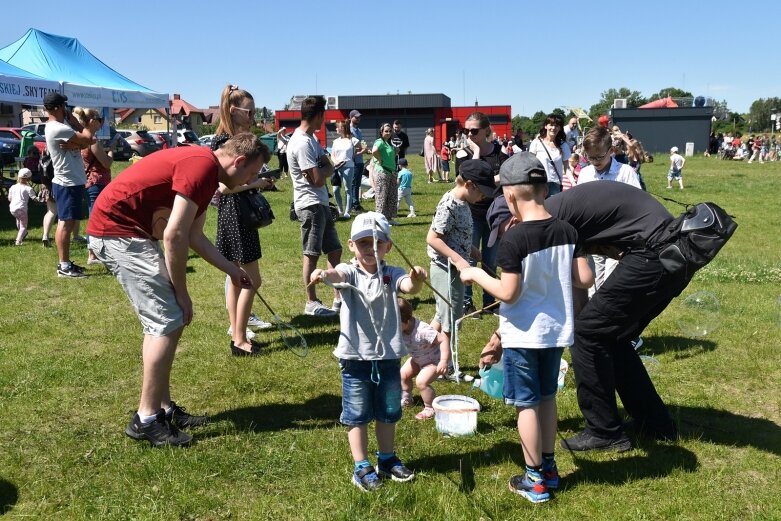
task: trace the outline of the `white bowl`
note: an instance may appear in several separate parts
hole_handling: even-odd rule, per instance
[[[477,426],[477,414],[480,409],[480,404],[474,399],[470,397],[459,395],[445,395],[434,398],[432,405],[435,412],[435,421],[437,431],[448,436],[461,436],[474,434]]]

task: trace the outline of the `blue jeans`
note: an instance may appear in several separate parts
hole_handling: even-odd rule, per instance
[[[368,424],[373,418],[383,423],[397,423],[402,417],[401,402],[400,359],[370,361],[341,359],[339,362],[342,376],[342,413],[340,417],[340,422],[345,425],[351,426]]]
[[[342,198],[341,187],[337,186],[334,187],[334,193],[337,207],[341,210],[342,213],[348,212],[352,208],[353,194],[353,178],[354,166],[346,166],[339,167],[335,173],[341,177],[341,183],[345,190],[346,204],[342,207]]]
[[[360,192],[361,182],[363,177],[364,167],[365,166],[363,162],[355,162],[351,185],[349,185],[350,190],[350,194],[352,198],[352,204],[354,208],[360,204]],[[347,190],[347,185],[345,185]]]
[[[494,276],[496,273],[496,259],[498,247],[498,241],[490,248],[486,246],[491,230],[487,220],[473,220],[472,239],[472,243],[474,247],[480,249],[482,256],[482,265],[490,270],[489,275]],[[465,289],[464,306],[474,305],[472,294],[472,285],[467,285]],[[495,302],[495,297],[486,291],[483,291],[483,307],[487,306]],[[469,262],[471,266],[476,266],[476,261],[470,258]]]
[[[562,192],[562,185],[557,182],[550,182],[549,180],[548,185],[548,197],[550,197],[557,194]]]
[[[88,217],[91,216],[91,212],[93,207],[100,192],[104,189],[106,185],[93,185],[86,189],[88,208]],[[85,232],[85,236],[88,240],[89,237]]]
[[[520,348],[505,348],[502,356],[504,372],[504,381],[503,394],[506,404],[518,407],[534,407],[542,401],[554,398],[557,391],[557,382],[561,359],[564,348],[553,348],[532,349]]]

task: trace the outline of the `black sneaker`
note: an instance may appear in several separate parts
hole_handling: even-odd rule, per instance
[[[178,406],[174,401],[170,401],[171,413],[166,415],[166,420],[180,429],[185,429],[195,427],[199,427],[208,424],[210,420],[208,416],[205,415],[201,416],[192,415],[186,411],[185,407]]]
[[[180,431],[167,420],[163,409],[159,409],[155,421],[148,424],[142,424],[137,413],[133,416],[125,431],[128,436],[136,440],[148,440],[154,447],[175,446],[185,446],[191,442],[192,436]]]
[[[58,264],[57,271],[58,277],[71,278],[82,278],[86,277],[86,274],[76,266],[72,262],[65,268],[61,268]]]
[[[86,268],[80,266],[70,261],[71,267],[76,271],[81,272],[79,273],[84,273],[86,272]]]
[[[632,448],[631,440],[622,432],[617,438],[606,438],[594,435],[584,430],[572,437],[560,440],[560,445],[562,449],[574,451],[581,451],[598,450],[624,452]]]
[[[383,460],[378,461],[377,472],[379,476],[386,477],[390,477],[393,481],[404,482],[412,480],[415,476],[414,472],[407,468],[398,457],[394,456],[393,457]]]
[[[469,303],[464,306],[463,312],[463,316],[466,316],[476,312],[477,311],[473,304]],[[476,314],[469,317],[467,318],[472,319],[479,319],[481,318],[480,314]]]
[[[352,480],[353,484],[365,492],[371,492],[381,487],[382,483],[374,467],[368,466],[353,473]]]

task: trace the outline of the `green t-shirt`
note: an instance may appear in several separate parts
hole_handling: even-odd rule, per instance
[[[390,172],[395,172],[396,168],[395,150],[392,145],[381,138],[378,138],[374,143],[373,147],[377,147],[380,152],[381,162],[380,162],[383,168]]]

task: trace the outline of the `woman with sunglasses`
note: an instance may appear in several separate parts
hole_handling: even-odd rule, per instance
[[[253,182],[231,189],[223,185],[219,187],[218,219],[215,245],[221,254],[230,261],[240,266],[251,279],[253,288],[259,288],[261,283],[258,261],[261,257],[261,251],[259,233],[257,229],[243,226],[239,217],[239,193],[254,188],[265,189],[273,187],[273,181],[258,177]],[[229,277],[226,281],[225,297],[230,323],[228,332],[231,336],[230,348],[233,356],[256,356],[261,354],[261,346],[251,339],[256,335],[248,329],[254,297],[254,290],[236,286]],[[227,85],[222,91],[220,107],[220,120],[211,145],[212,150],[218,150],[228,139],[237,134],[250,131],[254,125],[255,106],[254,99],[250,93],[233,85]],[[263,330],[274,326],[254,316],[253,326]],[[272,153],[266,149],[263,161],[269,162]]]
[[[88,218],[91,214],[93,206],[98,196],[111,180],[111,167],[113,163],[113,144],[106,152],[98,138],[91,146],[81,150],[81,153],[87,179],[85,186],[88,199]],[[76,107],[72,111],[84,128],[91,127],[96,133],[102,126],[104,121],[97,109]],[[101,262],[94,256],[92,251],[88,249],[87,265],[98,264]],[[77,229],[74,235],[79,235]]]
[[[556,114],[549,114],[540,130],[537,138],[530,143],[529,151],[535,155],[545,167],[548,179],[548,197],[561,192],[564,176],[570,176],[569,167],[569,159],[572,151],[566,141],[566,136],[563,130],[563,118]],[[570,177],[569,181],[574,185],[574,180]]]

